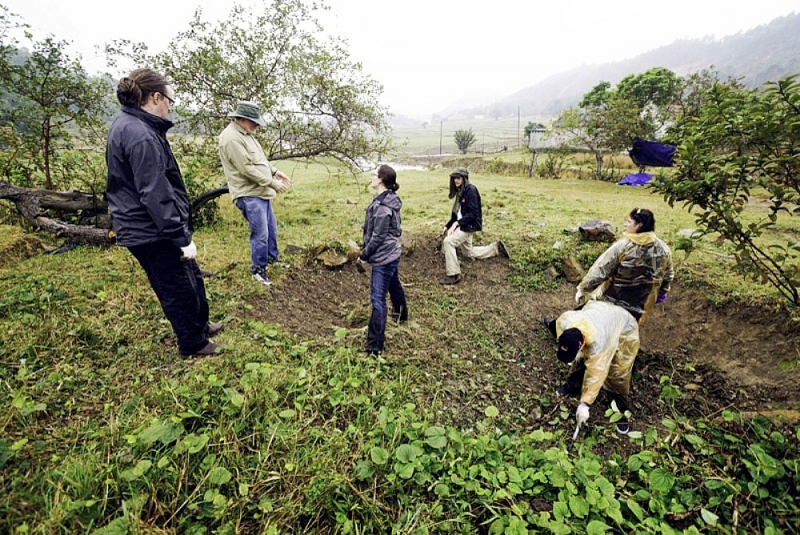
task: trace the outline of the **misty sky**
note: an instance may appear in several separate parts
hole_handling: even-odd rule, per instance
[[[777,17],[800,11],[800,0],[761,0],[737,3],[700,0],[673,0],[669,2],[567,0],[497,0],[486,2],[469,2],[462,0],[326,0],[331,9],[319,17],[327,32],[348,40],[351,58],[362,63],[366,72],[384,86],[383,102],[395,113],[426,117],[456,101],[478,97],[501,98],[550,76],[583,65],[623,60],[681,39],[727,36],[765,24]],[[196,7],[202,7],[206,20],[217,20],[227,15],[232,3],[215,0],[140,0],[126,4],[96,0],[0,0],[11,12],[19,14],[39,40],[49,33],[73,43],[70,52],[80,54],[89,73],[106,71],[104,57],[94,49],[118,37],[147,43],[152,52],[162,51],[172,37],[187,27]],[[244,5],[260,5],[262,0],[240,0]]]

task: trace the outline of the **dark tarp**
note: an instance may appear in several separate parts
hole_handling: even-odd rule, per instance
[[[673,167],[673,157],[675,149],[674,145],[651,141],[643,140],[639,138],[634,138],[633,143],[633,148],[629,150],[629,154],[634,163],[639,166],[662,167]]]
[[[616,184],[621,185],[640,186],[648,183],[652,179],[652,175],[645,173],[638,173],[634,174],[631,174],[625,177]]]

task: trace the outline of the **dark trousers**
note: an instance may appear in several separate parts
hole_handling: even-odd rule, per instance
[[[168,239],[147,244],[129,247],[130,251],[143,268],[167,318],[170,322],[177,339],[180,353],[187,355],[194,354],[208,343],[207,332],[209,309],[203,280],[198,264],[193,260],[185,261],[181,259],[182,253],[179,247]]]
[[[585,364],[582,361],[574,363],[566,380],[562,388],[565,390],[565,395],[570,396],[578,396],[581,394],[584,377],[586,370]],[[628,409],[628,405],[626,397],[620,394],[604,389],[608,397],[609,405],[611,401],[615,401],[620,412],[624,413]]]
[[[390,295],[393,317],[400,321],[406,321],[408,314],[405,294],[400,282],[398,269],[399,259],[385,265],[372,266],[371,281],[371,297],[372,311],[368,327],[367,344],[366,351],[371,352],[384,351],[385,329],[387,318],[386,293]]]

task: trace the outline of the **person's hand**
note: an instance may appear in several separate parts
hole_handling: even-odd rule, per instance
[[[367,262],[358,257],[356,261],[356,266],[359,272],[361,273],[365,273],[366,271],[366,266]]]
[[[281,193],[285,192],[287,190],[287,186],[283,180],[276,178],[272,182],[271,186],[276,192]]]
[[[196,258],[197,254],[197,249],[195,244],[193,240],[192,240],[189,245],[180,248],[182,253],[181,260],[191,260]]]
[[[657,297],[656,304],[661,304],[666,302],[667,300],[668,294],[665,292],[659,292]]]
[[[446,233],[448,237],[449,236],[452,235],[459,226],[458,222],[456,222],[448,229]]]
[[[575,300],[576,304],[580,304],[583,298],[583,294],[580,289],[576,292],[575,296]]]
[[[590,414],[590,406],[585,403],[580,403],[576,411],[576,420],[578,425],[580,426],[587,422],[589,418]]]

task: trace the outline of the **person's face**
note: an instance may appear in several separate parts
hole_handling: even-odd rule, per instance
[[[624,232],[631,234],[634,233],[638,233],[642,225],[634,220],[629,216],[625,222],[624,221],[623,228]]]
[[[165,91],[153,93],[152,97],[154,105],[153,114],[165,119],[174,103],[174,94],[170,86],[166,86]]]
[[[464,180],[463,177],[459,176],[455,176],[453,180],[456,187],[459,188],[463,185]]]
[[[259,125],[253,121],[248,119],[239,117],[240,118],[236,118],[236,122],[244,129],[249,133],[252,134],[256,131]]]
[[[373,189],[377,189],[381,184],[382,182],[378,175],[378,174],[377,170],[376,170],[372,172],[371,177],[371,186]]]

